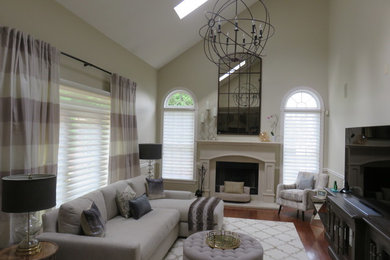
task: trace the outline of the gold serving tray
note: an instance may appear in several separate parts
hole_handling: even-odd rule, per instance
[[[212,248],[223,249],[223,250],[228,249],[234,249],[239,247],[240,245],[240,239],[238,234],[234,232],[222,230],[214,230],[216,231],[211,231],[206,234],[206,244]]]

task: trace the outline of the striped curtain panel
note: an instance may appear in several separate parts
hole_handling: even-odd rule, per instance
[[[110,141],[109,175],[109,182],[112,183],[121,180],[126,179],[140,175],[140,170],[138,144],[137,124],[135,107],[136,93],[136,83],[128,79],[115,74],[113,74],[111,78],[111,118]]]
[[[0,27],[0,173],[1,177],[17,174],[42,173],[57,174],[57,159],[59,139],[59,53],[55,48],[24,33],[7,27]],[[4,247],[15,241],[14,226],[16,222],[13,216],[0,211],[0,247]],[[1,196],[1,184],[0,186],[0,198]]]

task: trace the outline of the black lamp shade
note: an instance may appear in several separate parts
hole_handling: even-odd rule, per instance
[[[2,211],[12,213],[32,212],[50,208],[56,206],[56,176],[47,174],[33,174],[31,175],[15,175],[7,176],[2,178]]]
[[[139,158],[141,159],[152,160],[161,159],[162,155],[162,144],[139,144]]]

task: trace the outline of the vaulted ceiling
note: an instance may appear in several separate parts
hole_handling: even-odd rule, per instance
[[[179,0],[81,0],[55,0],[60,4],[92,26],[158,70],[160,68],[178,56],[201,40],[198,32],[200,27],[206,23],[205,12],[211,9],[217,0],[210,0],[186,17],[180,20],[173,8],[182,1]],[[259,0],[247,0],[246,2],[249,6]]]

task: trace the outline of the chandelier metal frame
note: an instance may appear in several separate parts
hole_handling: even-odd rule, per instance
[[[208,22],[200,28],[199,33],[204,40],[204,53],[209,60],[219,66],[221,61],[230,67],[232,63],[240,62],[247,59],[250,56],[262,57],[262,53],[269,38],[272,37],[275,31],[274,27],[270,22],[270,17],[268,9],[262,0],[257,0],[264,9],[264,19],[256,18],[244,0],[217,0],[212,10],[206,13],[205,15]],[[242,5],[247,12],[247,17],[239,16],[239,5]],[[226,17],[228,8],[235,8],[233,18]],[[233,27],[233,31],[230,35],[227,29],[229,23]],[[228,64],[225,57],[229,57],[230,61]]]

